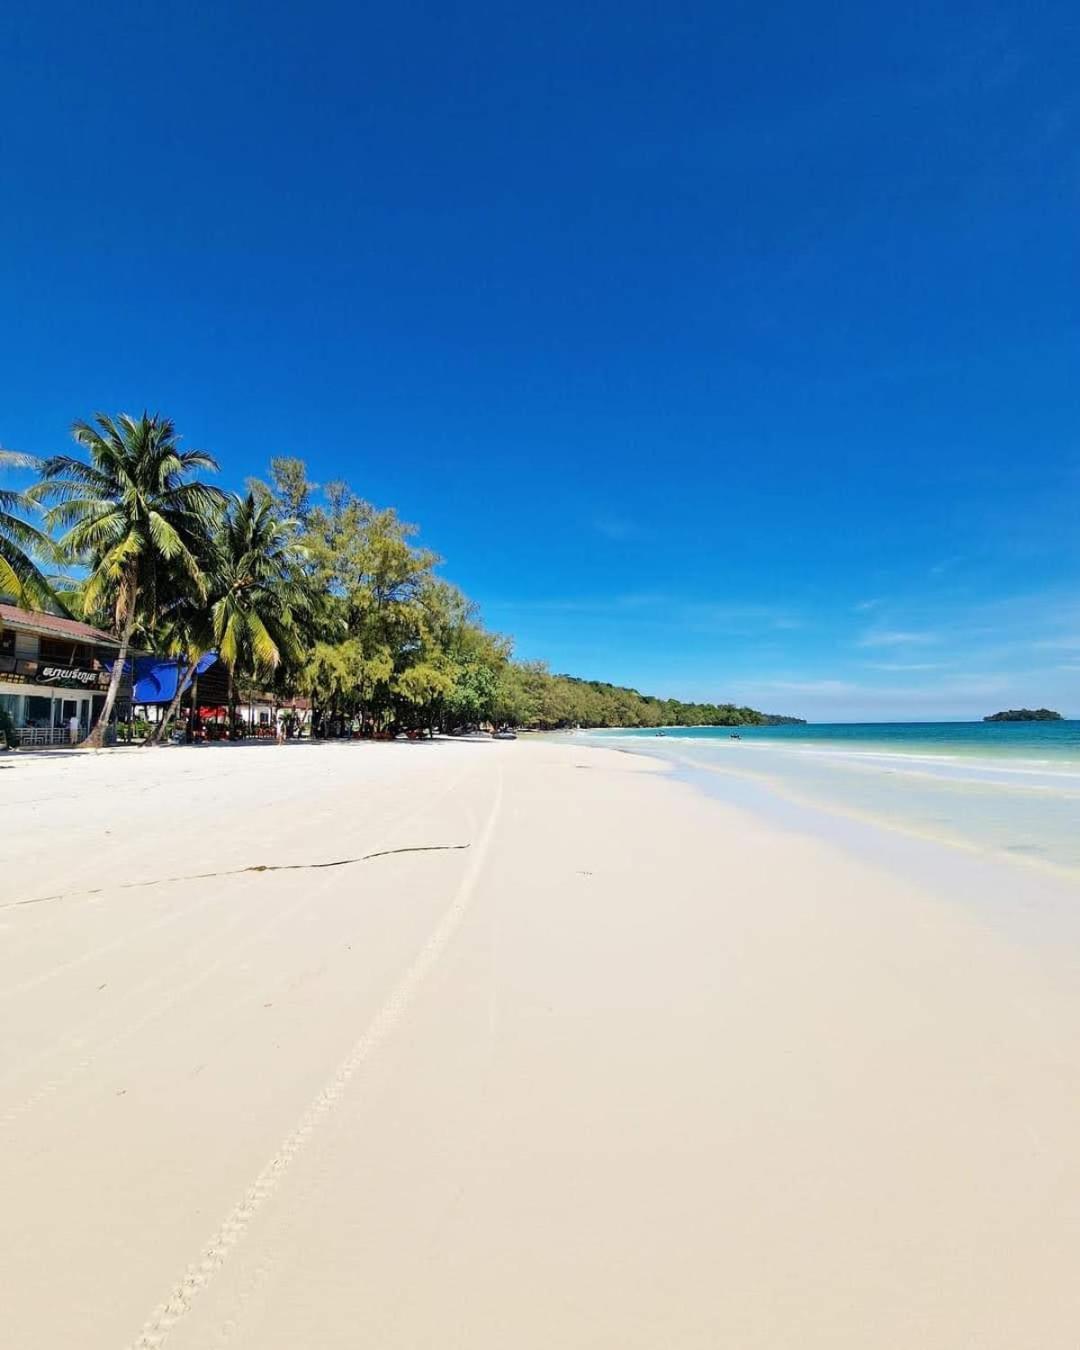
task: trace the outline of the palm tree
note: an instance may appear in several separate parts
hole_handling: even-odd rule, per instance
[[[107,606],[120,643],[103,708],[86,743],[103,746],[122,677],[135,624],[152,625],[158,613],[160,593],[167,579],[181,572],[194,594],[206,595],[203,565],[212,528],[225,502],[225,493],[191,476],[198,470],[217,470],[216,461],[203,451],[181,451],[172,421],[157,415],[111,417],[98,413],[93,424],[81,421],[73,425],[73,439],[86,451],[87,460],[64,455],[48,458],[42,466],[42,482],[28,494],[35,500],[55,500],[45,517],[48,527],[65,529],[57,545],[67,558],[88,568],[81,599],[87,615]]]
[[[193,722],[197,698],[198,667],[201,660],[212,647],[212,632],[208,596],[189,595],[180,597],[162,618],[155,634],[154,649],[175,658],[177,665],[177,686],[169,705],[147,744],[158,745],[162,743],[177,713],[189,683],[192,687],[191,709]]]
[[[235,695],[237,671],[242,670],[256,677],[269,675],[284,662],[297,663],[302,659],[295,618],[306,602],[298,565],[302,551],[296,546],[294,523],[277,518],[269,498],[249,492],[246,496],[233,497],[218,535],[210,610],[214,647],[228,669],[230,736],[235,733]]]
[[[34,555],[51,558],[56,554],[52,541],[23,518],[34,506],[27,493],[0,489],[0,594],[11,595],[17,604],[34,609],[62,607],[51,586],[34,561]],[[17,468],[39,468],[38,462],[31,456],[0,449],[0,467]]]

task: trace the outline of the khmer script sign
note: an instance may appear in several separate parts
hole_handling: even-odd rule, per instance
[[[77,685],[83,687],[96,687],[101,684],[104,673],[92,670],[50,665],[45,665],[38,668],[36,678],[38,682],[56,685]]]

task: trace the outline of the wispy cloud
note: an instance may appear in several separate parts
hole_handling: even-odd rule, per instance
[[[888,648],[915,645],[931,644],[939,641],[939,635],[933,631],[917,630],[874,629],[865,633],[855,642],[858,647],[869,648],[884,647]]]
[[[1080,635],[1065,634],[1059,636],[1037,640],[1030,643],[1031,647],[1041,650],[1073,652],[1071,651],[1080,651]]]
[[[731,696],[753,706],[769,706],[814,720],[835,721],[908,719],[913,720],[965,719],[984,714],[1000,706],[1014,706],[1021,697],[1011,677],[994,672],[976,671],[962,674],[938,674],[919,680],[917,673],[911,681],[883,684],[841,679],[768,678],[736,681]]]
[[[795,679],[771,679],[757,682],[757,687],[763,690],[790,693],[822,695],[849,695],[859,691],[860,686],[853,682],[832,679],[799,680]]]
[[[922,672],[948,669],[947,663],[937,662],[865,662],[865,668],[885,672]]]
[[[606,539],[616,542],[624,542],[639,538],[642,532],[637,523],[629,518],[606,515],[595,518],[592,523],[594,530]]]
[[[933,577],[939,576],[950,570],[964,560],[962,555],[956,555],[944,559],[935,564],[928,569],[928,574]]]
[[[556,597],[528,600],[500,599],[487,601],[485,608],[492,611],[563,614],[587,616],[596,620],[660,624],[734,636],[799,631],[806,627],[806,620],[791,608],[779,605],[733,602],[681,596],[660,591],[644,591],[604,596]]]
[[[525,635],[537,655],[553,654],[557,668],[612,678],[661,695],[734,701],[823,720],[939,719],[979,717],[1000,707],[1045,706],[1076,712],[1080,698],[1080,589],[1065,587],[1002,593],[986,578],[983,595],[943,598],[944,584],[898,596],[894,590],[837,605],[803,593],[740,597],[737,590],[692,596],[659,584],[650,589],[646,572],[641,588],[609,594],[509,600],[484,606],[502,611],[503,625]]]

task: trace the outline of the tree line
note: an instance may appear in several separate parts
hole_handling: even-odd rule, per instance
[[[174,656],[183,672],[176,697],[154,734],[163,740],[179,710],[181,691],[205,653],[216,652],[228,675],[230,725],[235,726],[236,701],[253,690],[311,700],[313,725],[326,735],[359,723],[367,732],[449,729],[489,722],[531,728],[753,724],[776,720],[749,708],[659,700],[628,689],[551,673],[542,663],[513,661],[511,640],[484,628],[476,605],[436,571],[442,559],[418,543],[416,527],[359,497],[343,481],[316,487],[299,458],[272,458],[266,480],[250,480],[244,492],[231,495],[205,479],[219,467],[211,454],[183,449],[169,418],[97,415],[72,427],[79,453],[38,459],[0,451],[0,463],[35,471],[38,480],[25,492],[0,491],[0,590],[25,606],[71,614],[114,634],[121,645],[102,711],[87,740],[100,746],[116,704],[124,661],[132,649]],[[42,529],[28,518],[39,511]]]

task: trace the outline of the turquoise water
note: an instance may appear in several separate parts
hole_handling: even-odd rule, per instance
[[[1080,721],[997,723],[970,722],[948,723],[902,723],[814,724],[790,726],[737,728],[741,740],[858,751],[878,751],[916,755],[944,755],[957,758],[1001,759],[1011,764],[1022,759],[1036,763],[1073,763],[1080,767]],[[705,741],[730,739],[732,728],[665,728],[663,737]],[[658,734],[652,729],[598,734],[655,739]]]
[[[741,728],[733,740],[730,728],[670,728],[661,737],[653,730],[582,732],[589,740],[658,757],[701,779],[756,780],[791,800],[991,855],[1080,872],[1080,721],[1035,723],[931,723],[847,724]]]

